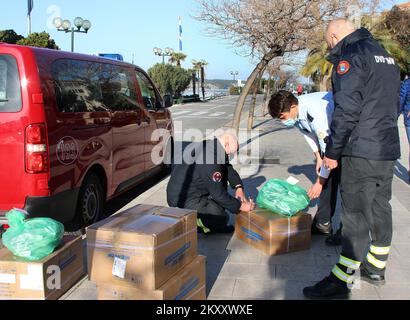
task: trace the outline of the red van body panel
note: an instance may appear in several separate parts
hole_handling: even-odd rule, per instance
[[[110,199],[133,186],[159,168],[158,164],[153,164],[151,160],[152,149],[164,141],[151,141],[152,133],[158,128],[164,128],[172,132],[172,122],[169,110],[164,108],[154,111],[145,109],[135,75],[133,83],[141,111],[121,111],[117,112],[110,110],[94,112],[61,112],[58,107],[53,70],[53,64],[63,59],[119,66],[131,75],[137,70],[143,72],[140,68],[126,63],[109,60],[98,57],[38,48],[0,44],[0,55],[5,54],[11,55],[16,59],[21,83],[22,110],[11,114],[0,112],[0,159],[2,166],[0,170],[0,212],[5,212],[13,208],[25,208],[32,216],[50,216],[62,222],[69,222],[74,218],[80,187],[87,174],[92,171],[99,177],[105,189],[106,199]],[[25,172],[25,129],[31,124],[45,124],[47,132],[47,146],[49,169],[47,173],[31,174]]]
[[[49,179],[49,174],[39,174],[33,175],[25,172],[25,130],[28,125],[39,123],[45,123],[44,105],[42,102],[42,92],[35,58],[30,48],[1,45],[0,50],[0,54],[5,54],[13,56],[17,62],[18,71],[21,84],[21,100],[22,104],[20,112],[0,112],[0,161],[1,165],[0,174],[0,210],[7,211],[15,207],[19,208],[23,208],[25,204],[26,196],[32,194],[33,190],[36,190],[36,195],[41,196],[48,196],[50,193],[47,183]]]

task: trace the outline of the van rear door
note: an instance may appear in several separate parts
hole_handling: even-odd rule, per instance
[[[20,76],[19,67],[16,56],[6,52],[13,52],[12,48],[2,48],[0,47],[0,166],[0,211],[3,212],[9,210],[14,207],[20,208],[24,208],[25,197],[23,193],[25,169],[24,158],[25,160],[24,147],[25,128],[28,117],[23,115],[23,101],[21,87],[21,79],[25,77]]]

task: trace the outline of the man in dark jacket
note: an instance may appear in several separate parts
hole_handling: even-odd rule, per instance
[[[340,19],[331,22],[327,31],[326,39],[331,50],[329,57],[334,66],[333,77],[333,86],[335,107],[331,127],[331,137],[326,149],[324,164],[328,169],[334,169],[341,163],[342,170],[341,185],[343,230],[342,235],[342,253],[330,276],[313,286],[304,289],[304,293],[308,298],[319,299],[346,298],[350,296],[355,271],[361,271],[361,279],[376,285],[385,284],[385,271],[392,240],[392,210],[390,205],[394,164],[400,156],[400,146],[397,119],[399,108],[400,75],[394,59],[375,41],[369,31],[363,28],[356,30],[348,20]]]
[[[182,162],[174,165],[170,180],[167,189],[167,201],[170,206],[197,210],[198,214],[198,231],[206,233],[212,232],[219,233],[230,233],[234,231],[234,227],[227,225],[229,216],[226,210],[236,215],[241,211],[248,212],[256,208],[253,202],[247,200],[244,191],[243,183],[239,175],[229,162],[229,155],[235,153],[238,148],[238,143],[235,137],[229,134],[224,134],[212,140],[207,140],[194,144],[186,150],[183,159],[176,159],[175,162]],[[227,188],[229,183],[232,188],[236,189],[235,198],[229,194]]]

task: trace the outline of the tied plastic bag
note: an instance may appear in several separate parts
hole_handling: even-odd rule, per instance
[[[309,206],[310,200],[305,190],[299,186],[293,185],[285,181],[277,179],[272,179],[266,183],[260,192],[257,198],[257,203],[260,208],[268,209],[274,212],[288,217],[292,217]]]
[[[6,214],[10,228],[3,234],[2,239],[4,245],[16,256],[27,259],[31,261],[41,260],[53,252],[57,246],[61,243],[64,233],[64,225],[50,218],[35,218],[26,220],[27,212],[17,209],[13,209]]]

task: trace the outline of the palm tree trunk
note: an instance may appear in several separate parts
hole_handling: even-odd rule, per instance
[[[327,83],[330,77],[329,75],[324,75],[326,76],[321,77],[320,84],[320,91],[323,92],[327,91],[328,90],[327,85]]]
[[[243,108],[250,90],[255,80],[258,76],[262,70],[264,70],[271,60],[276,57],[283,55],[283,50],[277,47],[272,49],[264,55],[262,59],[255,68],[247,80],[245,87],[242,91],[237,103],[236,106],[232,127],[234,130],[235,128],[238,134],[239,130]]]

